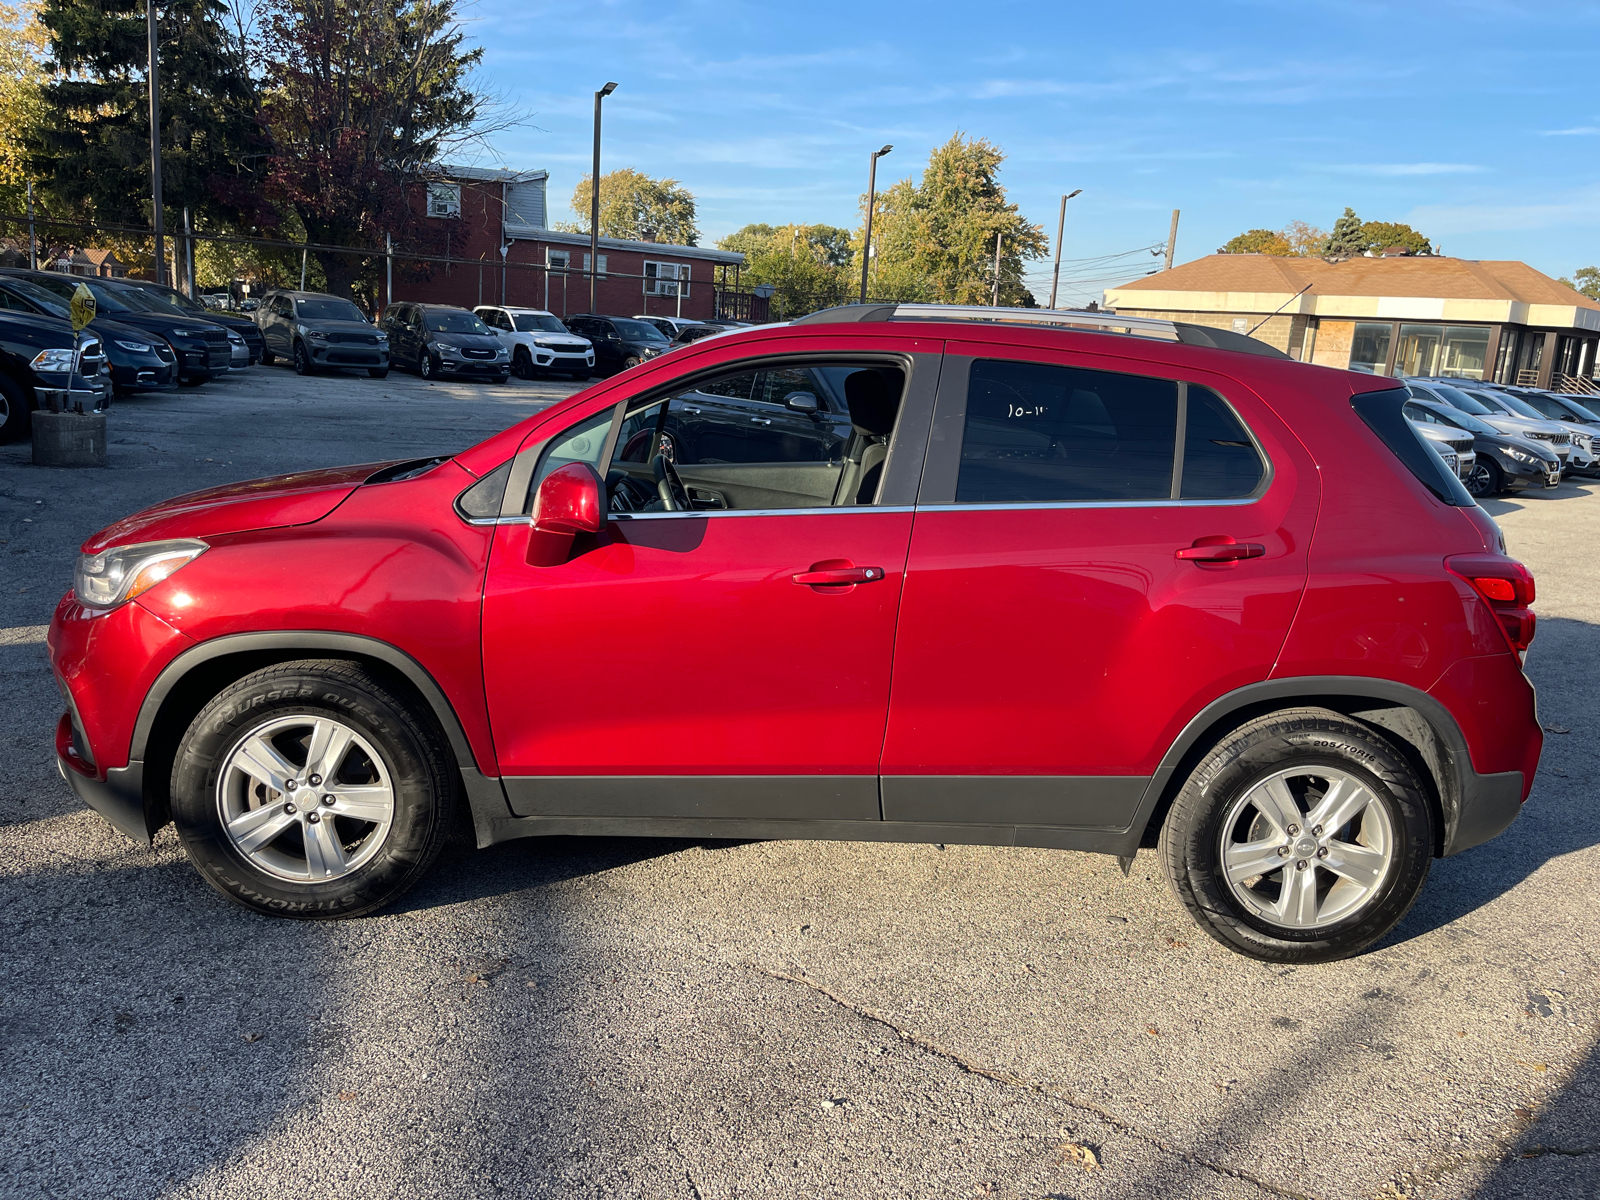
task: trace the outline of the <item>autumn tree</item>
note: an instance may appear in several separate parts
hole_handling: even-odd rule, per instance
[[[1315,256],[1320,254],[1329,237],[1328,232],[1297,219],[1290,222],[1280,233],[1288,244],[1290,255],[1300,257]]]
[[[1278,256],[1288,256],[1294,253],[1292,246],[1283,233],[1262,228],[1249,230],[1231,239],[1220,248],[1218,252],[1226,254],[1260,254]]]
[[[1600,268],[1593,266],[1587,266],[1576,270],[1571,278],[1563,277],[1558,281],[1592,300],[1600,300]]]
[[[1414,255],[1426,255],[1434,253],[1429,239],[1408,225],[1396,223],[1371,221],[1361,224],[1361,235],[1365,243],[1365,249],[1380,254],[1391,247],[1402,246]]]
[[[621,168],[601,175],[599,236],[628,240],[639,240],[649,232],[659,241],[684,246],[698,245],[695,197],[674,178],[654,179],[632,168]],[[579,220],[557,223],[556,229],[588,234],[593,195],[590,175],[585,173],[579,180],[570,203]]]
[[[44,0],[39,17],[48,40],[48,80],[41,92],[42,118],[27,134],[31,170],[56,206],[108,223],[147,224],[152,217],[145,0]],[[201,214],[227,211],[217,186],[248,169],[245,164],[264,149],[256,119],[255,85],[221,0],[173,0],[159,14],[163,200],[170,210],[187,206]]]
[[[7,205],[9,211],[20,211],[22,194],[29,176],[28,138],[36,136],[45,115],[43,88],[45,81],[42,61],[48,49],[44,28],[37,20],[39,5],[35,0],[25,0],[19,5],[0,4],[0,202]]]
[[[745,254],[745,262],[740,274],[741,282],[752,285],[771,284],[775,290],[771,303],[772,311],[785,319],[846,302],[852,297],[850,231],[822,224],[793,224],[775,227],[767,224],[750,224],[716,242],[717,248]]]

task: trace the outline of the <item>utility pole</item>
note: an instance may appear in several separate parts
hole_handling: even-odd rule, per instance
[[[33,199],[33,185],[31,179],[27,184],[27,204],[28,226],[30,245],[30,270],[38,270],[37,240],[34,222]]]
[[[879,158],[891,152],[894,147],[890,144],[871,154],[869,169],[869,190],[864,232],[864,239],[862,251],[862,269],[859,302],[863,304],[867,303],[868,285],[868,275],[871,253],[872,224],[875,206],[875,175],[876,163]]]
[[[303,245],[302,254],[302,260],[300,276],[300,290],[304,292],[306,285],[308,247]]]
[[[1077,189],[1070,193],[1062,196],[1055,251],[1055,259],[1050,298],[1048,307],[1053,310],[1056,306],[1064,231],[1064,224],[1068,201],[1081,193],[1082,189]]]
[[[1001,252],[1003,236],[1003,231],[997,231],[996,238],[992,302],[992,306],[998,307],[999,292],[1000,286]]]
[[[1175,208],[1172,213],[1171,221],[1166,249],[1164,270],[1172,270],[1175,249],[1175,243],[1179,220],[1179,214],[1180,210]]]
[[[157,20],[158,9],[171,0],[146,0],[147,18],[149,105],[152,182],[154,249],[152,279],[158,283],[165,283],[164,222],[162,194]]]
[[[185,236],[185,259],[186,263],[185,278],[187,293],[190,299],[195,299],[195,280],[193,246],[194,241],[190,209],[186,206],[183,211]]]
[[[590,313],[597,313],[598,233],[600,202],[601,120],[603,99],[613,93],[618,85],[614,82],[608,82],[594,94],[593,157],[591,181],[591,249],[589,266],[590,286]],[[504,263],[505,248],[501,249]]]
[[[386,232],[386,276],[385,309],[392,305],[392,284],[393,264],[392,235]],[[480,266],[479,279],[479,302],[481,305],[482,273]]]

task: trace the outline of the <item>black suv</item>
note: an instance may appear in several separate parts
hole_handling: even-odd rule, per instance
[[[266,292],[255,313],[264,340],[263,363],[270,366],[278,356],[290,360],[297,374],[306,375],[323,368],[365,368],[371,377],[381,379],[387,376],[390,360],[389,336],[374,326],[351,300],[327,294],[288,290]]]
[[[127,295],[128,289],[101,278],[20,269],[0,271],[0,276],[26,279],[69,302],[80,283],[87,286],[95,299],[98,313],[117,322],[164,338],[175,353],[178,369],[178,381],[185,386],[195,386],[228,373],[231,368],[231,350],[226,331],[215,322],[153,310]]]
[[[668,339],[653,325],[638,319],[584,314],[564,319],[568,329],[575,334],[587,338],[594,346],[596,372],[602,375],[612,375],[665,353],[671,347]]]
[[[511,368],[509,352],[496,333],[475,314],[462,308],[435,304],[399,303],[388,306],[381,323],[388,332],[395,361],[429,380],[450,375],[489,378],[502,385],[508,380]]]
[[[126,279],[117,281],[119,286],[133,292],[153,306],[155,311],[168,311],[212,323],[239,334],[249,350],[251,366],[262,361],[264,349],[264,340],[255,321],[248,317],[207,308],[175,289],[151,282]]]
[[[69,390],[72,400],[99,411],[111,401],[111,387],[100,340],[91,330],[83,349],[79,376],[71,372],[79,339],[68,322],[57,317],[0,310],[0,443],[21,439],[29,432],[32,412],[39,407],[38,389]]]
[[[87,329],[100,338],[110,367],[111,381],[116,396],[122,397],[144,392],[172,391],[177,387],[176,356],[168,342],[141,329],[98,315]],[[70,320],[70,302],[28,280],[12,277],[0,277],[0,309]]]

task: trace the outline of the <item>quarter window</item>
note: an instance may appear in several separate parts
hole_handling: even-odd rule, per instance
[[[1227,499],[1248,497],[1257,489],[1264,474],[1264,464],[1250,437],[1236,416],[1217,394],[1201,386],[1188,383],[1186,391],[1185,448],[1178,492],[1183,499]]]

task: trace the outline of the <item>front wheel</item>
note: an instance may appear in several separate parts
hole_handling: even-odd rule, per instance
[[[303,376],[311,375],[314,369],[309,354],[303,342],[297,341],[294,346],[293,355],[293,367],[296,374]]]
[[[425,380],[432,380],[436,372],[432,355],[425,349],[419,352],[417,370],[419,376]]]
[[[171,780],[171,806],[176,829],[192,862],[211,885],[228,898],[258,911],[307,920],[367,914],[396,899],[426,871],[446,839],[455,802],[455,777],[443,739],[428,715],[352,662],[313,660],[278,664],[245,677],[214,698],[192,722],[178,750]]]
[[[642,360],[636,356],[628,356],[623,361],[622,365],[624,370],[631,369],[640,365]]]
[[[31,426],[31,415],[32,409],[22,388],[6,376],[0,375],[0,443],[15,441],[27,436]]]
[[[1354,956],[1386,935],[1408,913],[1429,873],[1433,845],[1432,818],[1425,790],[1407,759],[1372,729],[1330,710],[1298,709],[1263,716],[1233,732],[1201,761],[1177,796],[1163,826],[1159,850],[1173,891],[1206,933],[1236,952],[1270,962],[1316,963]]]
[[[1469,493],[1475,497],[1491,497],[1500,493],[1504,488],[1504,476],[1498,464],[1480,453],[1465,481]]]
[[[513,372],[518,377],[525,380],[533,379],[534,369],[533,359],[525,347],[518,347],[513,362]]]

